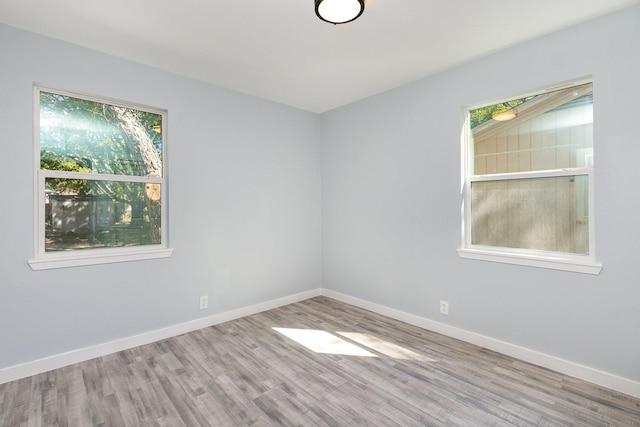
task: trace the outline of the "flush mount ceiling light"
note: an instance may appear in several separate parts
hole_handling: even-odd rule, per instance
[[[364,0],[315,0],[315,11],[317,16],[324,21],[334,24],[341,24],[353,21],[359,17],[364,12]]]
[[[500,110],[496,111],[491,114],[492,119],[496,120],[497,121],[508,121],[514,119],[517,115],[517,114],[516,110],[510,109],[506,110]]]

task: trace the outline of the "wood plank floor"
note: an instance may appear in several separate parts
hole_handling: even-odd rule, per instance
[[[265,312],[5,384],[0,386],[0,426],[346,426],[353,425],[388,426],[640,426],[640,399],[625,395],[327,298],[318,297]]]

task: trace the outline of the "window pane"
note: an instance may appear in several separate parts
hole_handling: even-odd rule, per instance
[[[149,183],[47,178],[45,182],[45,251],[55,251],[110,247],[140,246],[161,243],[161,188],[160,184]]]
[[[40,92],[40,143],[41,169],[50,170],[122,175],[162,177],[162,115],[133,109],[46,92]]]
[[[473,174],[478,175],[547,170],[592,166],[593,152],[593,108],[592,83],[530,97],[493,105],[470,111],[472,128]],[[492,114],[507,109],[514,114],[507,117],[492,119]]]
[[[556,177],[477,182],[471,183],[471,244],[503,247],[540,250],[579,254],[589,254],[588,241],[588,177],[585,175]]]

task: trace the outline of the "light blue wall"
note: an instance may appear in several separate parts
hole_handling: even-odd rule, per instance
[[[318,116],[170,74],[9,27],[0,26],[0,239],[0,369],[311,289],[320,286],[635,380],[640,380],[640,264],[635,250],[640,239],[640,198],[634,189],[640,178],[640,131],[637,123],[640,111],[640,54],[640,6],[501,52],[446,72]],[[605,269],[595,276],[459,259],[456,252],[460,238],[460,158],[461,106],[508,95],[589,74],[594,77],[598,257]],[[168,259],[34,272],[26,265],[33,252],[32,87],[34,82],[166,108],[169,112],[170,236],[175,255]],[[198,295],[209,294],[210,310],[197,310]],[[448,318],[437,312],[440,298],[451,302]]]
[[[630,379],[640,381],[640,263],[637,251],[640,243],[640,197],[637,190],[640,179],[640,7],[635,7],[550,35],[322,115],[323,287],[438,321]],[[587,75],[594,75],[594,122],[596,181],[596,221],[597,257],[605,266],[598,276],[460,259],[456,252],[460,242],[461,216],[460,140],[462,106],[506,96]],[[439,315],[439,299],[450,301],[450,316]]]
[[[86,347],[320,287],[320,165],[319,116],[188,79],[6,26],[0,26],[0,239],[0,368]],[[168,129],[170,216],[170,244],[175,253],[168,259],[32,272],[26,261],[33,256],[33,186],[32,89],[34,82],[168,109]],[[198,296],[209,295],[209,310],[198,310]]]

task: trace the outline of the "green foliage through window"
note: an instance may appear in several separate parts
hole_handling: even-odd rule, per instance
[[[45,249],[50,251],[116,246],[132,246],[161,243],[161,190],[163,171],[163,157],[162,114],[46,91],[39,91],[40,111],[39,124],[40,168],[45,178]]]
[[[492,114],[497,111],[503,111],[511,109],[517,106],[522,104],[527,101],[531,100],[534,97],[527,97],[504,102],[480,108],[470,111],[470,125],[472,129],[479,125],[483,124],[492,118]]]

